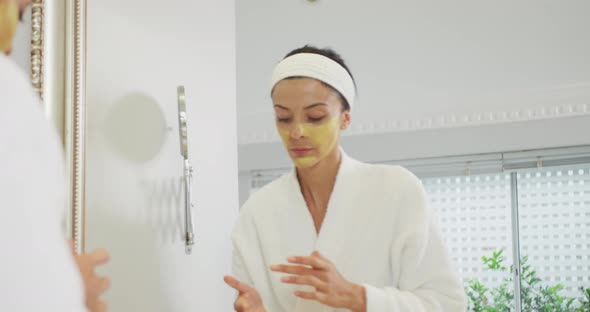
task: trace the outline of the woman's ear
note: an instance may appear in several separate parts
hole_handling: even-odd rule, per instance
[[[347,130],[350,125],[351,121],[351,117],[350,110],[347,110],[342,113],[340,125],[340,130]]]

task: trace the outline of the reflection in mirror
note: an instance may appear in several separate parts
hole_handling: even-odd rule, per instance
[[[275,294],[264,306],[293,304],[302,311],[321,311],[321,307],[280,295],[288,286],[270,282],[276,277],[256,268],[261,259],[281,259],[294,255],[307,256],[315,250],[336,266],[344,281],[362,280],[366,286],[366,298],[377,311],[389,311],[388,307],[377,306],[378,302],[397,302],[409,311],[438,309],[428,305],[436,302],[439,309],[453,311],[513,310],[517,311],[572,310],[590,308],[588,231],[583,226],[590,223],[590,188],[589,184],[590,146],[590,134],[590,43],[581,27],[590,28],[588,1],[561,2],[541,1],[477,3],[462,0],[455,3],[380,1],[319,1],[313,5],[300,1],[289,1],[259,10],[264,1],[237,2],[238,62],[239,183],[244,223],[256,228],[238,225],[237,251],[255,249],[246,242],[257,239],[256,251],[237,259],[251,275],[235,273],[241,281],[253,278],[262,299]],[[289,55],[299,52],[320,54],[349,65],[358,86],[358,99],[347,117],[346,68],[330,72],[330,61]],[[338,303],[330,300],[331,285],[320,279],[321,291],[301,296],[322,297],[322,304],[336,308]],[[267,27],[264,16],[280,16],[281,28]],[[401,250],[397,246],[408,236],[422,237],[424,245],[408,239]],[[344,108],[336,111],[332,93]],[[294,50],[306,43],[319,48]],[[421,291],[418,280],[433,287]],[[394,252],[387,254],[373,254],[383,248]],[[423,250],[422,255],[406,253],[410,250]],[[387,277],[389,281],[373,280],[374,276]],[[383,235],[369,235],[381,227]],[[315,22],[301,24],[304,17]],[[430,303],[420,297],[427,292]],[[370,211],[371,222],[364,221]],[[421,209],[426,214],[412,215]]]

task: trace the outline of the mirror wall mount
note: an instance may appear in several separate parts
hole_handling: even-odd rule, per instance
[[[184,85],[177,88],[178,112],[180,148],[180,153],[183,159],[183,166],[185,202],[184,213],[185,211],[185,233],[184,237],[185,241],[185,251],[187,255],[191,254],[194,243],[194,238],[192,212],[193,205],[192,202],[192,184],[193,168],[190,162],[188,154],[188,139],[187,116],[185,93]]]

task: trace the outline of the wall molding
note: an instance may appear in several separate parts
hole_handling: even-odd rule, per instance
[[[590,145],[590,114],[583,116],[560,118],[547,118],[543,120],[533,120],[525,122],[510,122],[489,124],[471,128],[467,131],[461,127],[418,131],[396,132],[360,135],[353,135],[342,138],[341,145],[348,154],[357,159],[367,162],[386,162],[394,160],[405,160],[418,159],[511,152]],[[290,168],[292,164],[281,142],[268,142],[255,144],[242,144],[238,146],[239,162],[240,171]]]
[[[422,118],[389,120],[385,119],[362,123],[353,123],[343,136],[408,132],[455,128],[461,128],[510,123],[584,116],[590,115],[590,82],[574,84],[547,89],[524,96],[518,96],[506,101],[508,103],[521,103],[520,107],[512,110],[495,110],[471,113],[451,112],[447,114],[427,116]],[[252,132],[239,136],[239,144],[243,145],[248,144],[267,143],[278,142],[280,139],[273,126],[263,131]],[[524,108],[521,104],[528,104]]]

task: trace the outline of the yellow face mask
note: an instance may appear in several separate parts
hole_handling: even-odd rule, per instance
[[[12,0],[0,0],[0,51],[6,53],[11,49],[12,45],[12,41],[16,32],[16,28],[18,23],[19,13],[17,2]]]
[[[339,136],[339,126],[340,118],[336,116],[320,124],[306,123],[295,124],[288,126],[284,126],[278,125],[278,131],[282,139],[284,144],[288,150],[291,148],[290,143],[291,131],[298,130],[301,136],[304,137],[313,149],[308,155],[302,156],[297,156],[289,153],[294,163],[297,168],[308,168],[313,166],[326,157],[337,145]]]

